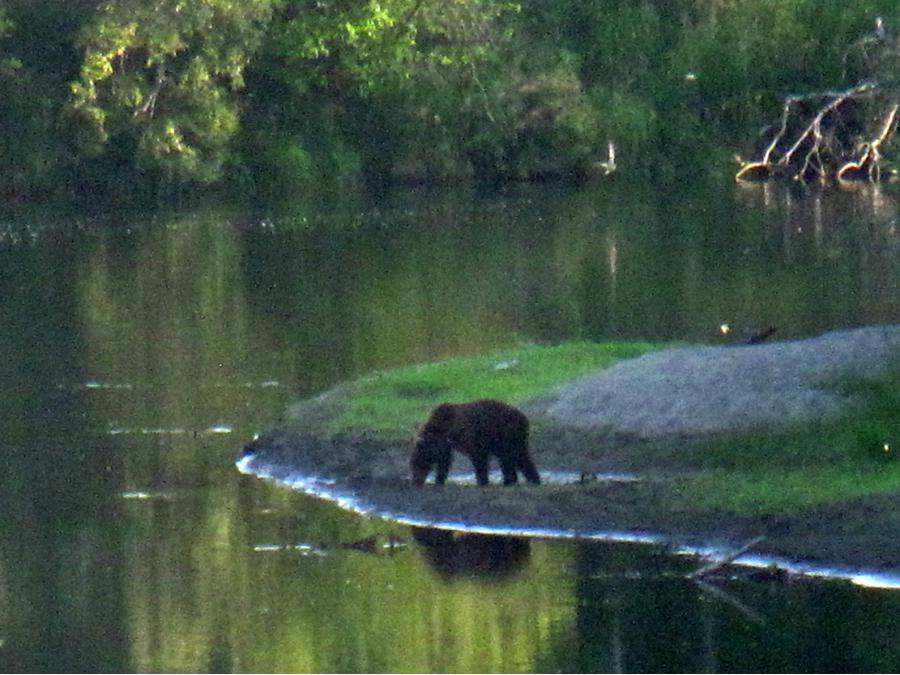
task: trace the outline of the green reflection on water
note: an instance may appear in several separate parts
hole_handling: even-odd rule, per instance
[[[469,553],[459,544],[455,564],[410,539],[409,530],[351,516],[324,504],[240,477],[233,470],[234,453],[255,433],[273,425],[288,402],[375,369],[508,347],[522,342],[613,338],[714,339],[718,325],[777,326],[785,336],[900,318],[895,207],[889,197],[871,192],[801,201],[787,194],[717,192],[677,196],[613,185],[601,193],[537,189],[484,199],[453,193],[404,195],[380,207],[253,215],[219,208],[155,216],[41,224],[36,239],[13,239],[16,223],[0,226],[0,415],[3,470],[0,475],[0,664],[7,670],[269,671],[286,670],[488,671],[650,669],[804,669],[812,667],[892,669],[898,662],[881,626],[899,616],[894,597],[851,589],[738,587],[741,596],[777,628],[762,629],[732,608],[700,598],[649,554],[538,542],[505,574],[450,573]],[[371,553],[344,547],[374,535],[379,545],[397,537],[405,547]],[[830,603],[846,608],[841,617],[818,611]],[[843,638],[843,616],[859,617]],[[761,648],[777,632],[774,651]]]
[[[559,548],[532,546],[520,564],[484,577],[472,571],[478,546],[457,546],[446,560],[447,550],[428,556],[427,550],[409,542],[408,530],[381,526],[377,544],[382,547],[389,541],[385,529],[404,541],[402,549],[377,548],[375,553],[335,550],[336,540],[317,528],[282,522],[278,534],[255,532],[267,541],[310,541],[324,548],[324,553],[303,554],[296,551],[258,552],[251,562],[254,589],[252,606],[256,616],[251,632],[250,668],[266,671],[470,672],[476,670],[513,672],[534,670],[537,658],[552,644],[554,626],[571,624],[570,581],[557,577],[549,584],[548,572],[568,563],[569,556]],[[349,523],[340,529],[341,541],[377,532],[378,527],[361,530]],[[269,521],[287,520],[291,516],[277,509]],[[329,520],[323,510],[317,520]]]

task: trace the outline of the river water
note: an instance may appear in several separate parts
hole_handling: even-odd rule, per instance
[[[900,322],[900,236],[895,198],[876,189],[802,193],[775,187],[712,187],[686,193],[614,182],[588,190],[536,185],[481,197],[466,191],[400,192],[373,204],[343,195],[271,207],[195,206],[157,213],[23,214],[0,216],[0,505],[0,670],[47,671],[784,671],[891,671],[900,667],[900,593],[832,581],[774,583],[745,575],[715,579],[711,590],[683,578],[697,563],[651,547],[465,537],[443,542],[403,526],[355,516],[327,503],[239,474],[233,463],[243,443],[275,423],[286,404],[372,370],[537,342],[584,339],[734,340],[771,326],[787,338],[865,324]]]

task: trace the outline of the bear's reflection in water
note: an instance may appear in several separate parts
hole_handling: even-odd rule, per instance
[[[513,574],[523,568],[530,558],[530,544],[527,539],[507,536],[461,533],[445,530],[421,527],[413,527],[413,538],[420,546],[424,557],[440,576],[446,578],[479,576],[489,578],[502,578]]]

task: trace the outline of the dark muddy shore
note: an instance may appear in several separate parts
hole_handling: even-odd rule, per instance
[[[546,480],[539,486],[523,484],[508,488],[495,484],[484,488],[452,481],[441,488],[430,484],[416,489],[407,477],[412,438],[390,441],[366,437],[365,432],[343,437],[315,434],[351,394],[344,386],[292,408],[286,425],[253,441],[239,465],[243,472],[268,478],[334,501],[347,508],[411,524],[544,536],[649,541],[674,546],[735,548],[760,537],[751,554],[822,565],[900,572],[900,513],[895,504],[900,495],[892,492],[787,512],[737,513],[695,503],[690,479],[705,470],[699,461],[710,438],[728,438],[749,416],[740,412],[750,406],[763,424],[770,424],[784,405],[790,410],[788,421],[828,414],[857,405],[853,398],[827,385],[840,375],[878,373],[894,367],[900,327],[878,327],[830,334],[811,340],[747,348],[700,348],[669,350],[627,361],[523,406],[532,419],[531,453]],[[608,408],[613,389],[638,409],[650,381],[658,384],[653,404],[630,412],[626,406],[615,420],[623,430],[596,412]],[[708,397],[713,386],[721,422],[714,428],[706,415],[699,435],[692,414]],[[455,474],[472,476],[468,459],[456,457]]]
[[[750,515],[692,509],[679,486],[682,471],[673,460],[642,467],[639,459],[663,455],[678,457],[678,449],[633,440],[629,443],[619,439],[606,464],[592,464],[592,473],[611,474],[613,479],[581,477],[583,465],[566,463],[550,438],[555,434],[547,429],[535,437],[535,456],[541,458],[543,471],[552,477],[539,487],[523,484],[507,488],[495,483],[485,488],[453,481],[453,477],[472,472],[460,461],[447,486],[413,487],[405,474],[409,446],[356,438],[317,439],[279,432],[258,439],[241,465],[242,471],[262,476],[336,502],[352,510],[412,524],[531,535],[657,542],[673,546],[735,548],[760,536],[765,539],[751,549],[753,554],[822,565],[897,571],[900,567],[900,511],[896,507],[897,495],[861,498],[789,515]],[[595,436],[563,431],[567,449],[580,448],[584,455],[595,454],[604,443]]]

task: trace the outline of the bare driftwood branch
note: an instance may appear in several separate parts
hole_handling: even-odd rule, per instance
[[[758,161],[744,162],[736,176],[736,180],[763,180],[773,178],[791,178],[805,181],[838,179],[845,180],[863,179],[876,180],[881,178],[882,147],[892,138],[897,126],[899,104],[889,87],[873,82],[864,82],[845,90],[790,96],[785,100],[779,126]],[[865,126],[856,134],[853,129],[859,106],[864,102],[873,104],[880,112],[878,130],[872,138],[864,140]]]
[[[882,179],[884,151],[896,132],[900,105],[900,87],[894,78],[900,61],[900,39],[889,32],[879,16],[873,33],[867,34],[850,46],[844,58],[844,65],[857,75],[864,74],[865,79],[846,89],[790,95],[785,98],[778,126],[768,129],[772,134],[759,160],[741,161],[741,167],[735,178],[740,181],[755,181],[776,178],[789,178],[802,181],[857,180],[877,181]]]
[[[722,569],[733,562],[742,555],[766,539],[766,536],[759,536],[747,542],[743,545],[724,556],[713,561],[701,567],[686,575],[686,578],[693,580],[699,579],[712,572]]]
[[[881,147],[890,137],[896,129],[898,108],[900,104],[894,103],[889,110],[883,124],[880,134],[871,143],[863,144],[861,149],[862,153],[858,161],[845,163],[838,171],[837,176],[838,180],[868,179],[877,181],[881,179],[880,161],[882,156],[880,151]]]

